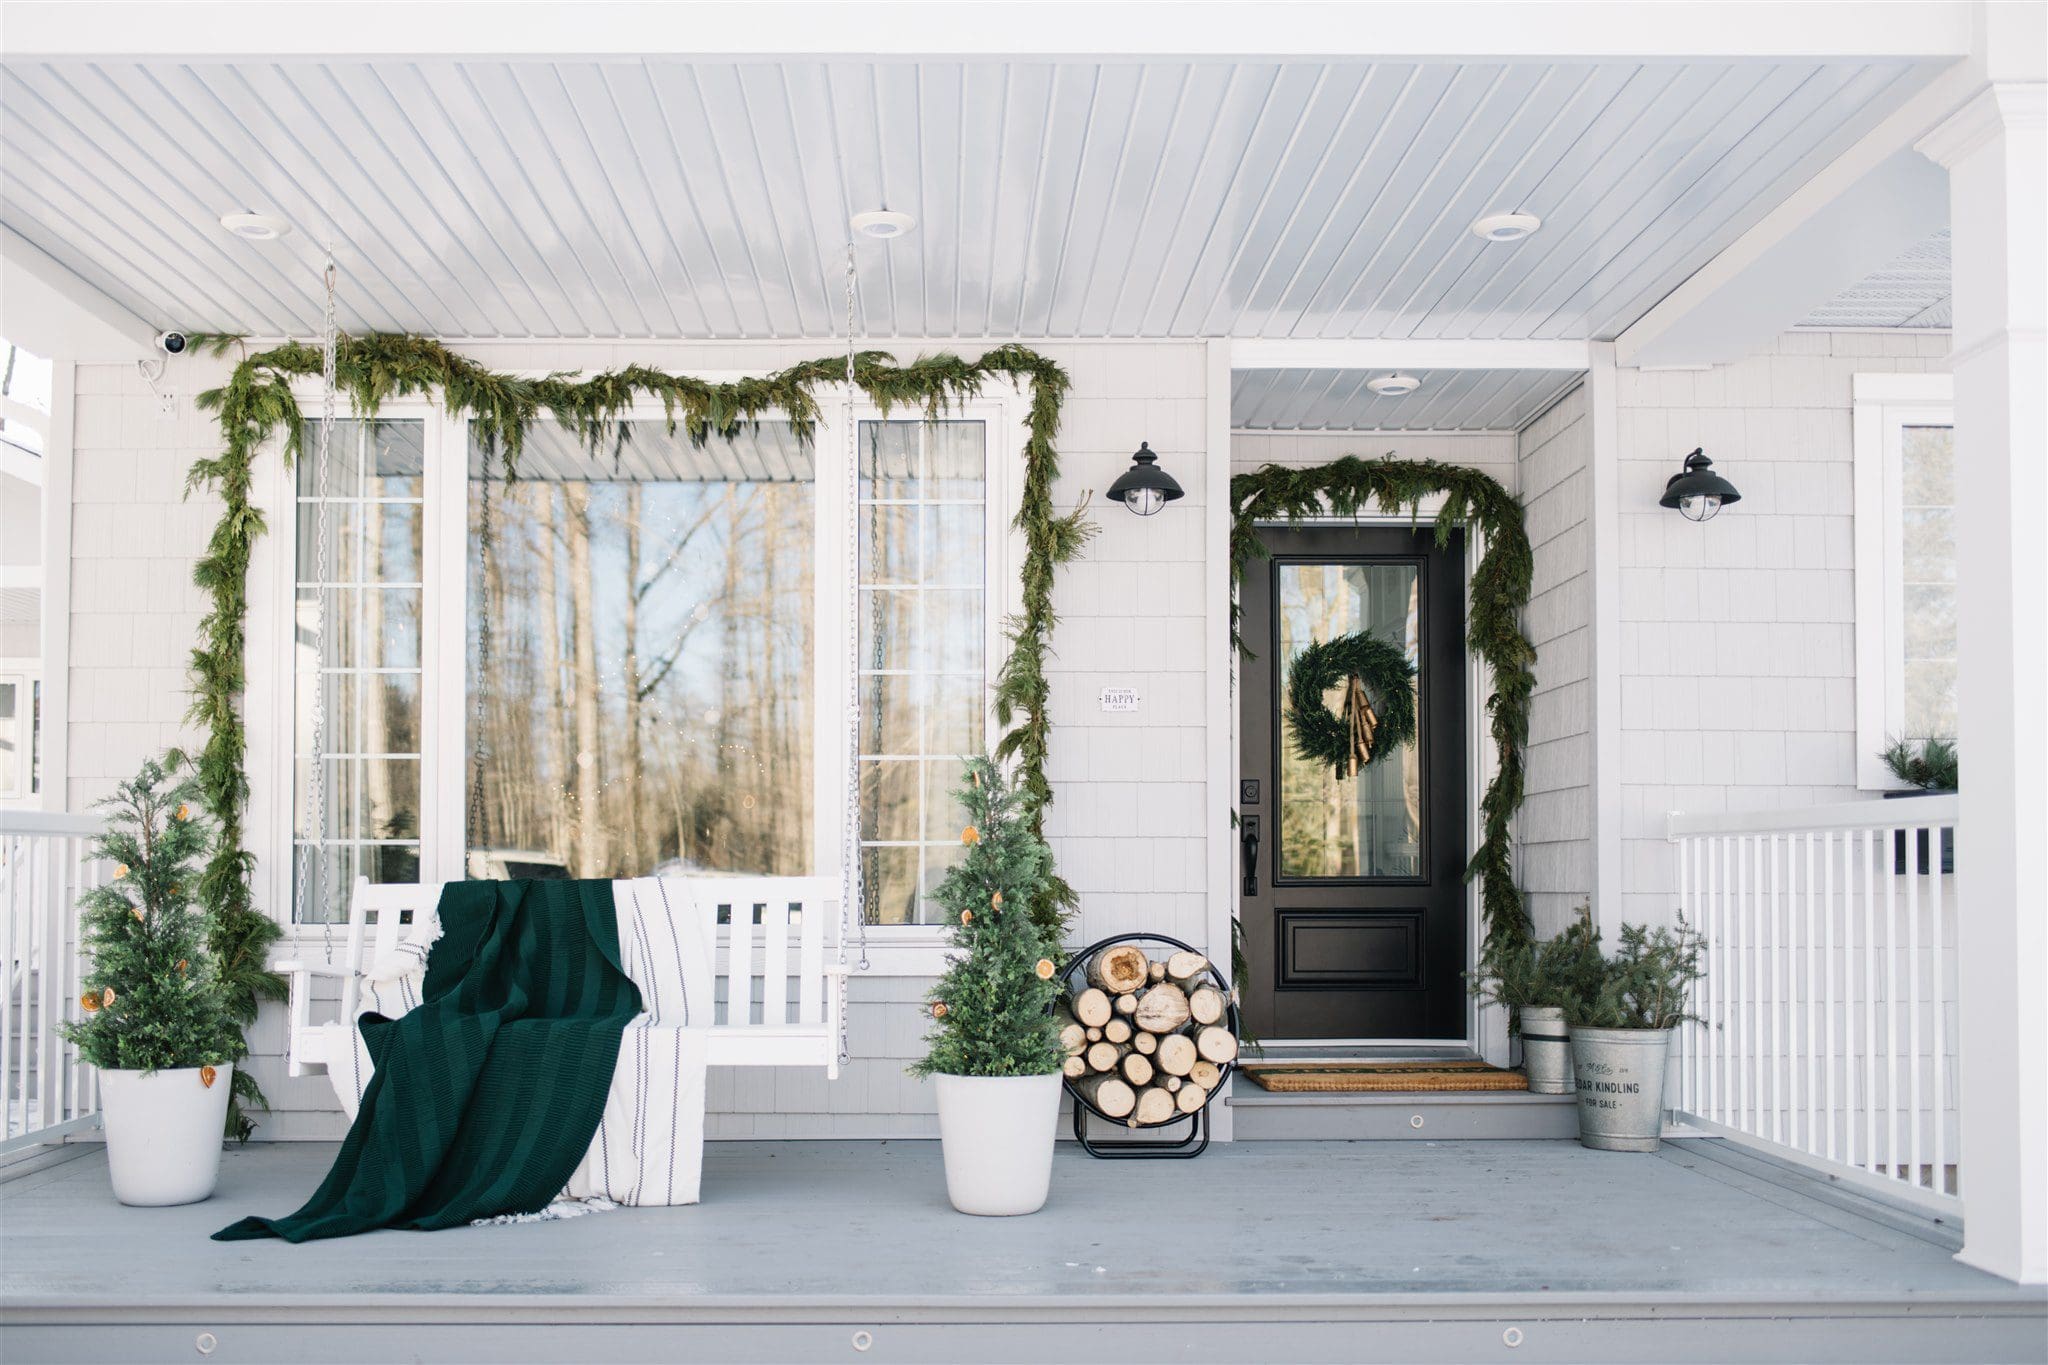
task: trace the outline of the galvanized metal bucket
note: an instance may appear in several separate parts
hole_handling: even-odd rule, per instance
[[[1569,1033],[1561,1007],[1524,1007],[1519,1011],[1524,1065],[1530,1093],[1558,1095],[1572,1093],[1574,1088],[1574,1072]]]
[[[1672,1030],[1642,1030],[1575,1028],[1571,1032],[1582,1145],[1600,1150],[1650,1152],[1658,1149],[1661,1134],[1665,1069]]]

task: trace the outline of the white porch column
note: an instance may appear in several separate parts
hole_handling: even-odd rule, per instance
[[[1964,1262],[2024,1283],[2048,1282],[2048,925],[2048,562],[2048,164],[2048,108],[2038,67],[2023,81],[2001,81],[1994,61],[1990,86],[1918,145],[1949,170],[1953,251],[1959,684],[1959,744],[1969,774],[1961,789],[1958,837],[1960,1162],[1965,1210]]]

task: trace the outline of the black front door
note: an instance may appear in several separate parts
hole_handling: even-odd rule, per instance
[[[1248,564],[1242,585],[1242,629],[1249,656],[1242,661],[1241,912],[1248,971],[1241,994],[1251,1032],[1271,1041],[1462,1039],[1465,1035],[1467,813],[1463,539],[1438,549],[1430,529],[1315,527],[1266,529],[1260,535],[1273,557]],[[1381,746],[1355,775],[1297,753],[1284,709],[1290,668],[1307,646],[1366,631],[1399,646],[1416,667],[1417,735],[1398,747]],[[1345,688],[1325,692],[1325,706],[1343,713]]]

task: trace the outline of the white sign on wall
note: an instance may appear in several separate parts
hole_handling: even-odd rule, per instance
[[[1137,712],[1140,704],[1139,695],[1134,687],[1106,687],[1101,690],[1100,697],[1101,710],[1105,712]]]

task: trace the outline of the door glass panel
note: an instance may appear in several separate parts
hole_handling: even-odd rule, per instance
[[[1292,728],[1278,716],[1280,793],[1279,874],[1286,879],[1414,878],[1422,875],[1420,720],[1417,738],[1391,751],[1377,750],[1372,761],[1353,777],[1340,779],[1330,767],[1295,753]],[[1311,645],[1366,630],[1403,647],[1411,663],[1421,668],[1419,574],[1414,563],[1289,563],[1276,566],[1279,677],[1274,692],[1276,706],[1283,707],[1293,662]],[[1340,686],[1325,692],[1324,705],[1341,715],[1345,690]]]

